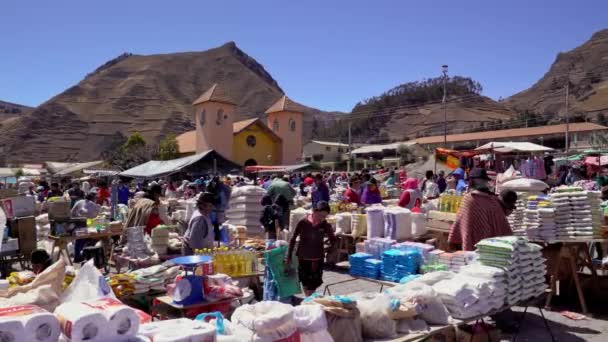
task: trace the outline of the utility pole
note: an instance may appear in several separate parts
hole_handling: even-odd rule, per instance
[[[348,126],[348,157],[347,172],[349,173],[351,172],[352,152],[352,135],[351,131],[352,125],[352,121],[349,121]]]
[[[569,92],[570,82],[568,78],[565,90],[565,100],[566,116],[565,114],[566,121],[565,142],[565,149],[566,157],[568,156],[569,150]]]
[[[442,104],[443,102],[444,120],[444,148],[447,148],[447,79],[448,65],[444,65],[442,66],[443,78],[443,97]]]

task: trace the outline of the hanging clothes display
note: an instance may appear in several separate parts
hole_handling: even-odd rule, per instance
[[[530,158],[522,161],[519,169],[522,175],[526,178],[530,178],[534,179],[543,180],[547,177],[545,170],[545,164],[543,158]]]

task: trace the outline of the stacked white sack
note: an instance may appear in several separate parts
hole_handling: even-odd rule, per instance
[[[231,318],[232,322],[245,328],[253,332],[253,336],[252,341],[271,341],[295,338],[299,333],[296,326],[294,318],[294,308],[290,305],[273,301],[264,301],[252,305],[246,304],[237,308],[234,312]]]
[[[261,204],[262,199],[266,192],[264,189],[258,186],[250,185],[239,187],[233,187],[228,209],[226,211],[226,216],[228,223],[237,226],[245,226],[249,232],[254,234],[261,233],[260,217],[263,207]]]

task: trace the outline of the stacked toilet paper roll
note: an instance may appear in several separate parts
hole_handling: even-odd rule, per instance
[[[132,308],[113,298],[100,298],[100,299],[92,301],[83,302],[83,304],[90,307],[101,311],[107,319],[109,324],[109,329],[108,330],[111,336],[122,338],[135,336],[139,330],[140,321],[139,316],[135,309]]]
[[[136,310],[113,298],[101,298],[96,300],[81,302],[70,302],[62,304],[56,308],[55,315],[59,321],[63,333],[71,342],[80,341],[86,341],[91,342],[102,341],[127,340],[136,336],[139,330],[140,324],[140,319]]]
[[[96,309],[79,302],[69,302],[59,305],[55,310],[55,315],[59,321],[62,333],[72,342],[82,342],[80,341],[97,342],[106,341],[110,339],[108,325],[108,320],[101,310]]]
[[[5,341],[21,341],[44,342],[56,342],[60,334],[60,328],[58,320],[52,314],[37,306],[31,305],[18,306],[3,308],[0,309],[0,340]]]

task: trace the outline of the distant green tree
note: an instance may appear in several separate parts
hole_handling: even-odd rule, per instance
[[[123,147],[125,149],[134,149],[146,146],[146,142],[144,138],[139,132],[135,132],[130,136],[124,144]]]
[[[159,144],[158,154],[157,154],[156,158],[160,160],[168,160],[175,159],[179,157],[179,146],[175,135],[171,134],[161,140]]]
[[[23,169],[19,168],[15,173],[15,177],[18,178],[24,176],[25,173],[24,173]]]
[[[111,142],[106,150],[102,155],[108,166],[125,170],[141,164],[150,160],[154,154],[152,146],[147,146],[144,138],[140,133],[136,132],[127,138],[118,131],[111,139]]]

